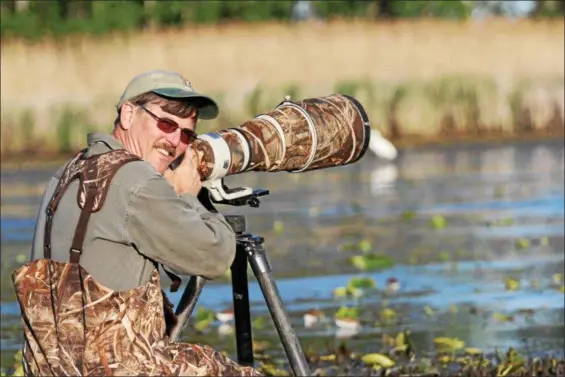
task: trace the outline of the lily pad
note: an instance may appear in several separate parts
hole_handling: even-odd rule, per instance
[[[348,288],[370,289],[376,288],[376,283],[374,279],[367,277],[353,277],[348,283]]]
[[[371,251],[372,247],[372,245],[370,241],[366,239],[360,240],[357,246],[360,251],[365,254]]]
[[[504,280],[506,290],[513,291],[519,289],[520,284],[518,280],[512,277],[505,277]]]
[[[544,236],[540,238],[540,245],[543,246],[547,246],[549,243],[549,238],[546,236]]]
[[[465,352],[466,354],[474,356],[483,354],[483,351],[477,348],[465,348]]]
[[[416,212],[414,211],[404,211],[401,216],[404,221],[409,221],[415,218],[416,216]]]
[[[335,318],[355,318],[355,319],[359,318],[359,309],[355,307],[353,307],[341,306],[335,314]]]
[[[274,220],[273,227],[274,233],[277,235],[281,235],[284,231],[284,224],[282,221],[278,220],[276,220],[275,222]]]
[[[520,239],[516,240],[515,245],[516,249],[521,250],[525,249],[529,247],[530,247],[530,242],[528,239],[524,238],[518,238]]]
[[[510,322],[514,320],[513,316],[508,315],[496,312],[494,313],[493,314],[493,318],[500,322]]]
[[[196,312],[195,315],[195,319],[196,321],[200,321],[208,319],[214,319],[214,311],[211,310],[204,307],[199,307]]]
[[[266,321],[265,317],[261,316],[258,316],[253,319],[251,323],[252,327],[253,328],[258,329],[262,329],[266,325]]]
[[[371,353],[365,355],[361,357],[362,362],[367,365],[376,365],[380,366],[384,368],[390,368],[394,366],[395,362],[387,356],[382,354],[376,353]]]
[[[395,263],[393,259],[387,255],[381,254],[369,254],[363,255],[353,256],[350,260],[353,265],[360,270],[364,271],[366,270],[370,270],[385,269],[394,266]]]
[[[334,289],[333,292],[334,297],[346,297],[348,294],[348,288],[346,287],[338,287]]]
[[[444,229],[447,225],[447,220],[441,215],[435,215],[431,218],[430,223],[430,224],[433,229],[440,230]]]
[[[408,344],[408,334],[406,331],[402,331],[397,334],[395,341],[397,347],[401,347],[409,345]]]
[[[441,262],[446,262],[450,260],[450,253],[446,251],[441,251],[438,255],[438,260]]]
[[[464,347],[465,343],[461,340],[457,338],[439,337],[434,340],[435,347],[441,352],[448,352],[452,353]]]
[[[387,308],[383,308],[380,312],[380,319],[384,324],[388,324],[393,323],[397,316],[397,314],[393,309]]]
[[[435,312],[434,312],[433,308],[432,308],[428,305],[427,304],[424,308],[424,312],[427,313],[425,314],[431,317],[434,316]]]

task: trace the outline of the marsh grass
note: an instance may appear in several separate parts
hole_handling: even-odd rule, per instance
[[[467,76],[445,76],[434,80],[401,82],[394,84],[387,82],[371,82],[366,79],[337,81],[330,92],[348,94],[358,98],[368,114],[373,126],[395,141],[404,137],[428,137],[477,136],[493,134],[525,134],[534,132],[563,133],[563,96],[562,79],[558,78],[544,82],[521,81],[506,91],[488,77]],[[114,115],[112,111],[107,112],[106,119],[100,116],[99,105],[94,109],[68,104],[51,108],[47,117],[42,119],[53,124],[42,131],[37,126],[36,116],[31,108],[25,109],[5,115],[2,125],[2,155],[22,152],[30,154],[45,152],[66,153],[84,146],[86,133],[93,131],[109,132]],[[221,107],[220,115],[216,120],[199,123],[199,132],[206,132],[237,126],[261,113],[270,113],[288,94],[293,99],[311,98],[308,89],[297,84],[290,84],[274,90],[257,85],[240,101],[241,106],[234,106],[233,96],[226,92],[218,92],[213,95]]]
[[[15,40],[2,42],[2,76],[1,85],[2,155],[31,150],[68,150],[84,145],[84,130],[110,130],[115,113],[111,110],[129,78],[140,71],[157,68],[177,70],[187,75],[199,91],[209,94],[218,100],[221,110],[219,119],[200,123],[199,130],[206,131],[237,126],[259,113],[272,111],[288,94],[294,99],[323,96],[335,92],[350,94],[359,99],[370,116],[372,125],[393,139],[423,137],[528,133],[540,131],[563,133],[564,73],[564,21],[517,21],[491,20],[480,23],[421,20],[392,22],[337,22],[289,25],[273,23],[248,25],[192,26],[174,30],[95,38],[74,37],[64,40],[30,44]]]

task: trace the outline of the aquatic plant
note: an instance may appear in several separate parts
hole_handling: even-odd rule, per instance
[[[194,326],[197,331],[202,331],[209,327],[215,320],[215,316],[214,311],[203,307],[198,307],[194,316]]]
[[[441,230],[445,228],[447,225],[447,220],[441,215],[438,214],[431,217],[430,221],[430,225],[433,229],[437,230]]]
[[[371,253],[372,254],[358,255],[354,256],[350,258],[352,265],[362,271],[384,269],[392,267],[395,263],[393,259],[389,256],[385,254]]]
[[[419,140],[449,140],[453,137],[494,136],[508,137],[530,134],[534,131],[559,136],[564,131],[562,118],[551,120],[544,119],[542,109],[535,110],[541,115],[524,116],[538,105],[530,104],[536,97],[537,93],[544,93],[543,101],[550,101],[557,115],[562,113],[562,105],[553,105],[560,102],[560,93],[553,80],[536,82],[536,87],[517,82],[509,95],[488,78],[461,75],[463,76],[439,77],[424,81],[410,80],[393,83],[366,78],[338,80],[333,84],[333,91],[356,95],[367,111],[373,127],[378,128],[385,137],[398,141],[405,137],[409,144]],[[32,151],[36,154],[49,153],[67,153],[84,145],[83,133],[87,131],[110,131],[114,115],[111,111],[100,113],[100,108],[111,108],[113,101],[101,97],[94,106],[87,107],[77,103],[61,101],[47,108],[3,106],[2,111],[2,155]],[[237,126],[260,113],[272,111],[287,93],[294,99],[329,94],[326,88],[322,90],[295,83],[270,86],[260,82],[247,92],[241,90],[236,93],[215,91],[214,95],[222,110],[218,119],[203,122],[198,126],[201,133]],[[415,217],[414,211],[406,211],[403,215],[406,221]],[[503,188],[497,186],[493,195],[499,197],[503,195]],[[551,128],[544,126],[548,121],[552,124]],[[295,175],[290,179],[300,179],[300,175]],[[520,123],[515,128],[511,127],[516,122]]]

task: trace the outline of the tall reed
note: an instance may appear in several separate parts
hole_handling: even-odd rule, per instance
[[[110,130],[115,113],[113,107],[130,78],[141,71],[157,68],[177,70],[189,78],[197,90],[216,96],[221,106],[221,118],[200,124],[203,130],[237,125],[257,113],[271,110],[289,93],[293,98],[321,96],[337,91],[355,93],[368,110],[374,126],[393,136],[501,132],[542,129],[551,123],[554,130],[563,128],[564,21],[519,21],[491,20],[483,22],[459,22],[419,20],[395,22],[332,22],[324,24],[261,24],[188,27],[178,30],[93,39],[79,38],[35,44],[13,41],[2,41],[1,90],[2,154],[15,151],[38,140],[41,148],[55,149],[68,148],[84,142],[79,135],[87,129]],[[33,120],[33,132],[21,126],[24,112]]]

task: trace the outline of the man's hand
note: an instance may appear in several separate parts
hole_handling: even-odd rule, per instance
[[[186,194],[190,194],[194,196],[197,196],[202,187],[202,183],[197,168],[195,154],[192,148],[189,146],[186,151],[182,162],[175,170],[167,169],[164,174],[165,179],[172,185],[178,195]]]

